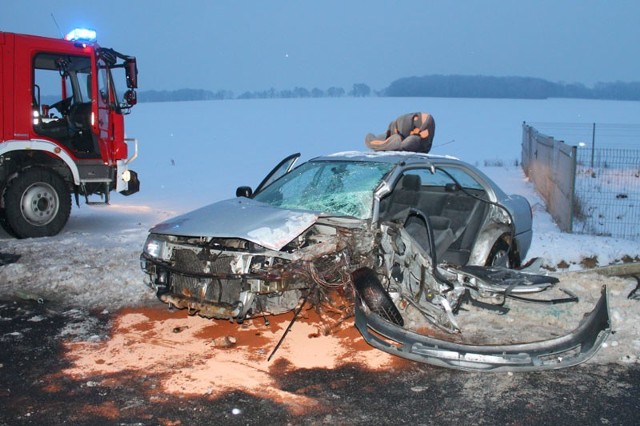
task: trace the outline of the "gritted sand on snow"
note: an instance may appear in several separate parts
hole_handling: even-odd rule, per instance
[[[132,375],[161,376],[161,392],[172,394],[209,395],[213,398],[230,391],[238,390],[268,398],[288,406],[293,414],[316,406],[314,398],[279,389],[278,376],[300,369],[333,369],[349,364],[355,364],[361,369],[374,371],[401,367],[405,361],[370,347],[363,339],[353,325],[353,318],[345,320],[345,326],[329,335],[318,335],[319,316],[312,310],[304,310],[270,361],[268,359],[292,318],[292,313],[269,318],[270,325],[265,325],[263,318],[239,324],[223,321],[214,321],[187,315],[186,311],[171,312],[162,307],[122,311],[115,317],[110,338],[101,342],[69,342],[65,344],[67,356],[72,365],[63,372],[76,379],[96,381],[96,375],[106,381],[125,380]]]
[[[385,353],[368,345],[355,328],[352,317],[346,319],[325,336],[326,324],[307,304],[270,361],[268,359],[293,317],[293,313],[268,318],[268,324],[260,317],[240,324],[222,320],[211,320],[189,315],[186,311],[171,311],[162,306],[151,308],[129,308],[115,314],[109,337],[105,339],[68,340],[65,344],[66,355],[71,365],[62,372],[76,380],[126,384],[131,377],[157,377],[160,386],[149,390],[149,394],[196,395],[215,398],[234,391],[241,391],[286,405],[292,414],[300,414],[308,410],[321,409],[315,399],[304,392],[283,389],[279,379],[296,371],[317,369],[332,370],[348,365],[367,371],[391,371],[406,368],[411,362]],[[506,304],[512,311],[505,315],[466,306],[457,318],[464,332],[457,338],[483,343],[510,343],[550,338],[569,332],[577,326],[584,313],[591,310],[598,298],[601,285],[607,285],[613,333],[589,364],[636,363],[640,340],[637,329],[633,324],[640,314],[636,301],[627,299],[626,295],[633,284],[632,280],[604,277],[596,274],[566,273],[554,293],[542,297],[558,297],[560,287],[579,297],[579,303],[546,306],[510,301]]]

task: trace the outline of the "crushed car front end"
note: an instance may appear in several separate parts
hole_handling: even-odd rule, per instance
[[[369,233],[360,221],[345,219],[320,219],[278,251],[241,238],[199,237],[190,237],[152,233],[148,236],[141,259],[141,266],[147,277],[147,285],[154,289],[159,299],[170,305],[207,318],[227,319],[239,321],[257,316],[281,314],[292,310],[314,285],[321,284],[327,287],[344,287],[349,280],[351,253],[371,251],[371,247],[362,247],[361,241],[372,241],[365,234]],[[354,245],[361,245],[354,251]]]
[[[242,197],[221,201],[164,222],[151,229],[141,257],[141,266],[147,277],[147,284],[156,290],[158,297],[164,302],[209,318],[241,320],[264,314],[277,314],[291,311],[313,286],[344,287],[349,283],[349,271],[357,264],[371,264],[370,255],[373,251],[375,232],[372,228],[372,211],[374,191],[386,174],[396,165],[393,161],[361,162],[335,160],[306,163],[248,197]]]
[[[296,274],[289,268],[281,269],[289,265],[290,260],[270,253],[265,249],[250,242],[236,239],[219,239],[215,240],[151,234],[148,238],[141,259],[142,268],[147,276],[147,284],[155,290],[160,300],[180,309],[187,309],[191,312],[209,318],[241,320],[261,311],[270,311],[272,303],[277,308],[274,313],[279,313],[281,309],[293,309],[299,300],[301,289],[296,287]],[[272,273],[263,273],[266,262],[276,265]],[[271,297],[260,297],[267,293]]]

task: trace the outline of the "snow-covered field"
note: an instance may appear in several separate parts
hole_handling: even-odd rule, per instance
[[[503,100],[416,98],[327,98],[323,99],[229,100],[223,101],[143,104],[136,106],[128,118],[127,134],[139,140],[139,157],[131,166],[142,178],[141,192],[130,197],[114,195],[109,206],[74,206],[68,225],[59,236],[34,240],[14,240],[0,232],[0,252],[21,254],[19,262],[0,267],[0,297],[13,296],[61,301],[73,306],[114,310],[124,306],[160,303],[143,283],[138,258],[149,227],[160,221],[211,202],[232,197],[238,185],[255,185],[281,159],[292,152],[301,152],[304,159],[336,151],[364,150],[363,138],[367,132],[383,132],[390,120],[405,112],[428,111],[434,115],[437,125],[432,153],[453,155],[479,166],[508,192],[522,194],[530,200],[534,213],[534,240],[528,257],[543,257],[547,266],[556,268],[563,261],[572,271],[580,269],[583,259],[596,259],[599,265],[618,263],[625,255],[636,259],[640,254],[640,242],[610,238],[561,234],[519,167],[514,165],[520,158],[521,122],[601,122],[634,123],[640,115],[640,103],[632,102],[570,100]],[[625,296],[636,286],[635,280],[607,279],[591,274],[588,279],[574,279],[574,286],[591,285],[595,291],[606,281],[610,290],[612,316],[617,333],[608,344],[616,349],[602,350],[598,358],[603,362],[634,362],[640,348],[640,301],[628,301]]]

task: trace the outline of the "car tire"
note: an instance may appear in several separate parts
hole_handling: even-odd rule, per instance
[[[500,267],[513,268],[513,263],[511,255],[511,246],[503,239],[501,238],[496,241],[494,245],[490,251],[484,266],[495,266]]]
[[[3,227],[17,238],[32,238],[56,235],[60,232],[67,222],[70,214],[71,206],[71,197],[69,189],[64,181],[57,173],[41,168],[33,167],[20,172],[8,185],[4,194],[4,220]]]
[[[364,267],[352,272],[352,280],[357,293],[360,298],[369,309],[371,311],[377,314],[387,321],[400,326],[404,326],[404,321],[399,311],[393,302],[387,291],[383,287],[375,273],[372,269]]]

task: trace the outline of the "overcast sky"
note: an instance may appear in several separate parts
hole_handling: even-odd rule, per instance
[[[69,1],[61,0],[0,0],[0,31],[27,33],[56,37],[77,26],[87,26],[97,30],[99,44],[138,57],[141,90],[192,88],[232,90],[237,94],[247,90],[341,87],[349,91],[354,83],[366,83],[373,89],[382,89],[398,78],[434,74],[448,74],[539,77],[555,82],[580,83],[590,86],[597,82],[640,81],[640,0],[485,0],[479,1],[405,0],[330,0],[312,1],[248,0],[228,1],[184,0],[180,1],[138,0]]]

